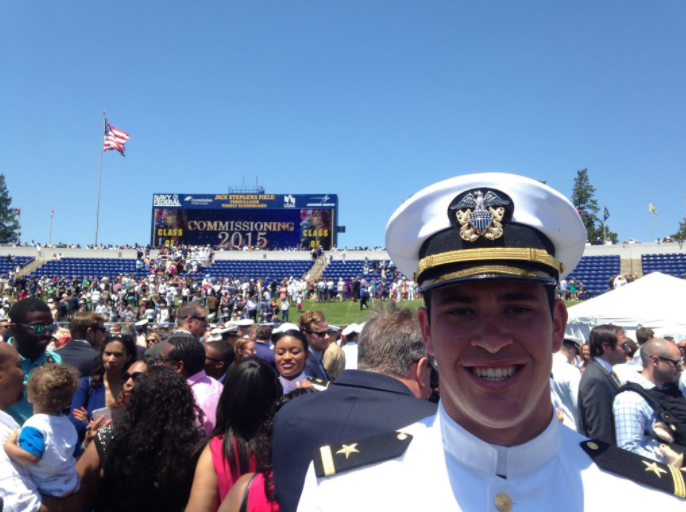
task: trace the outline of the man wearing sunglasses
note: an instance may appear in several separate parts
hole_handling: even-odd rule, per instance
[[[301,316],[298,323],[301,330],[304,334],[308,341],[310,354],[306,361],[304,372],[308,375],[328,382],[332,379],[325,369],[323,362],[323,356],[329,345],[334,339],[333,332],[330,328],[323,313],[319,311],[308,311]]]
[[[654,338],[641,346],[641,354],[643,369],[632,381],[624,385],[614,398],[613,411],[616,429],[617,446],[647,458],[661,462],[666,462],[659,449],[660,443],[655,437],[654,426],[660,419],[658,413],[651,405],[651,397],[663,403],[668,407],[671,402],[679,403],[686,409],[686,401],[676,385],[680,371],[680,352],[677,346],[665,339]]]
[[[28,298],[16,302],[9,312],[11,322],[10,328],[14,336],[7,341],[17,350],[21,359],[21,366],[25,373],[24,383],[27,383],[31,373],[38,367],[48,363],[62,364],[62,358],[57,353],[45,350],[56,328],[49,306],[44,302],[36,298]],[[33,406],[28,402],[26,392],[21,400],[9,407],[6,411],[21,425],[33,414]]]
[[[198,303],[194,302],[187,302],[180,306],[178,314],[176,327],[169,338],[191,336],[198,340],[203,336],[207,324],[207,320],[204,307]],[[161,352],[167,344],[167,342],[159,343],[148,349],[145,353],[146,356],[150,356],[156,360],[160,360]]]

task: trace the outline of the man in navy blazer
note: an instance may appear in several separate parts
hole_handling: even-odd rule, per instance
[[[309,376],[327,382],[331,381],[331,377],[326,371],[323,365],[323,356],[330,343],[335,343],[333,333],[329,326],[323,313],[319,311],[307,311],[299,318],[298,323],[299,328],[308,340],[309,348],[309,352],[304,369],[304,373]]]
[[[314,453],[321,445],[341,443],[402,428],[436,413],[437,406],[426,401],[431,393],[428,354],[424,345],[415,312],[405,308],[398,308],[392,303],[390,309],[377,315],[366,323],[358,341],[358,370],[345,370],[326,390],[298,397],[284,406],[276,416],[273,440],[273,467],[275,483],[275,497],[283,512],[296,512],[306,474]]]
[[[70,322],[69,327],[71,335],[71,340],[63,347],[58,352],[62,359],[64,364],[68,364],[77,368],[83,377],[87,377],[91,376],[95,365],[96,358],[100,356],[100,349],[106,336],[105,319],[101,316],[92,312],[85,311],[75,315]]]

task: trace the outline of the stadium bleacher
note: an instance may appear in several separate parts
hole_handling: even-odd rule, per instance
[[[304,275],[311,268],[312,264],[311,260],[217,260],[212,264],[204,269],[204,273],[214,277],[225,277],[230,275],[240,277],[246,276],[249,279],[255,279],[263,277],[280,281],[284,278],[288,278],[292,277],[298,279]]]
[[[34,260],[34,257],[26,256],[17,256],[13,257],[13,261],[7,261],[7,256],[2,256],[4,257],[0,257],[0,275],[6,274],[10,271],[14,271],[18,265],[22,268]]]
[[[671,253],[667,254],[643,254],[641,258],[643,273],[645,275],[654,272],[659,272],[676,277],[683,278],[686,274],[686,254],[682,253]]]
[[[66,277],[70,278],[75,277],[81,279],[85,277],[96,277],[98,278],[107,277],[111,279],[123,274],[130,275],[135,273],[139,279],[148,274],[144,271],[136,272],[136,259],[112,258],[64,258],[64,259],[53,261],[48,261],[31,273],[34,277],[51,276]]]
[[[366,280],[375,279],[381,279],[381,275],[380,271],[372,272],[370,261],[368,274],[364,274],[364,260],[346,260],[345,262],[342,260],[333,260],[327,267],[322,274],[323,277],[328,279],[330,277],[336,281],[340,278],[346,279],[350,278],[354,278],[358,276],[364,276]],[[390,283],[393,279],[391,273],[387,271],[387,281]],[[386,266],[388,267],[390,260],[386,260]],[[382,263],[379,260],[379,265]]]
[[[590,297],[599,295],[607,291],[609,278],[620,273],[621,263],[620,256],[616,255],[611,255],[607,256],[583,256],[578,265],[567,277],[568,282],[575,278],[580,283],[585,285],[586,292]]]
[[[47,276],[74,277],[81,279],[85,277],[106,277],[113,279],[122,274],[128,275],[136,274],[138,280],[147,276],[149,272],[136,270],[136,260],[129,258],[65,258],[57,261],[49,261],[34,271],[31,275],[37,277]],[[261,261],[255,260],[219,260],[203,269],[202,275],[209,275],[213,277],[226,277],[230,275],[241,277],[246,276],[250,279],[255,279],[260,277],[273,278],[279,280],[290,277],[300,278],[311,266],[311,261],[307,260],[296,261],[286,260]]]

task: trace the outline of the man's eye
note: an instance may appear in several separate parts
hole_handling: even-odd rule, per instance
[[[457,309],[452,309],[446,313],[452,316],[470,316],[475,314],[473,310],[468,308],[461,308]]]
[[[512,306],[508,308],[507,307],[506,312],[509,313],[520,314],[529,312],[531,309],[527,307],[521,306]]]

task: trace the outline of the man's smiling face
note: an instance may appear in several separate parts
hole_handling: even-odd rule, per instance
[[[500,431],[509,430],[513,439],[530,439],[541,432],[550,421],[552,411],[549,388],[549,380],[552,364],[552,353],[558,351],[563,340],[567,317],[567,311],[562,301],[556,300],[552,314],[544,285],[513,281],[491,281],[485,280],[466,283],[431,291],[431,321],[425,308],[420,308],[419,317],[425,342],[430,353],[437,357],[442,401],[447,413],[465,428],[473,433],[485,430]]]

